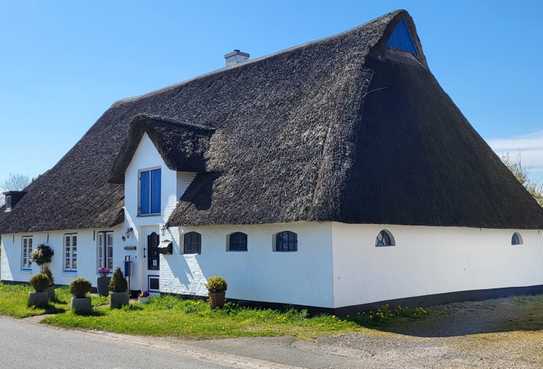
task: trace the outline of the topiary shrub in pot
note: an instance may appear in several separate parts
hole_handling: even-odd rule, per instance
[[[208,278],[206,286],[208,290],[209,302],[211,308],[220,308],[224,307],[225,301],[225,293],[227,289],[227,283],[223,277],[217,276],[212,276]]]
[[[32,253],[31,257],[33,262],[34,262],[42,268],[42,272],[44,271],[43,268],[44,265],[50,263],[54,254],[54,253],[53,249],[49,246],[44,244],[40,244]]]
[[[38,273],[32,277],[30,282],[35,291],[30,293],[28,299],[28,306],[43,307],[41,308],[48,306],[49,302],[49,294],[47,290],[49,286],[50,281],[47,275],[43,273]]]
[[[55,301],[56,297],[55,296],[54,282],[54,278],[52,273],[50,269],[46,264],[44,267],[43,265],[43,274],[47,275],[49,279],[49,286],[47,290],[49,296],[49,300],[51,301]]]
[[[127,282],[120,268],[117,268],[114,273],[111,280],[110,285],[110,308],[120,308],[125,305],[129,305],[129,294]]]
[[[83,278],[80,277],[73,280],[70,285],[70,290],[72,294],[71,306],[72,310],[75,314],[82,315],[87,315],[92,313],[92,309],[91,298],[86,295],[91,291],[91,286],[90,282]]]
[[[108,275],[110,272],[109,268],[102,267],[98,269],[98,273],[101,275],[97,278],[97,291],[100,296],[108,296],[109,292],[109,285],[111,281],[111,279]]]

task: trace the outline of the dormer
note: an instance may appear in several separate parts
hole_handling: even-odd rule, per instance
[[[162,219],[159,223],[164,223],[175,208],[178,201],[196,175],[206,171],[206,153],[209,147],[209,142],[214,130],[206,127],[198,126],[147,115],[137,115],[131,123],[127,139],[115,161],[109,182],[123,184],[125,188],[125,210],[128,216],[133,219],[158,217]],[[158,222],[151,219],[140,222]]]
[[[5,196],[5,207],[4,211],[7,212],[11,212],[12,210],[20,200],[25,194],[27,192],[23,191],[9,191],[2,194]]]

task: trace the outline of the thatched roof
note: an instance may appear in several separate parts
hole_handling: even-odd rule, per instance
[[[472,128],[429,71],[413,22],[405,11],[396,11],[340,35],[300,46],[237,66],[223,69],[165,89],[116,103],[106,112],[83,138],[56,166],[34,183],[17,206],[0,224],[0,232],[93,227],[99,227],[121,222],[123,185],[108,183],[112,172],[115,182],[122,182],[120,172],[133,152],[138,135],[148,132],[170,168],[185,169],[195,157],[197,175],[169,221],[169,225],[237,224],[303,221],[332,221],[502,228],[543,228],[543,211]],[[414,35],[417,58],[401,52],[387,51],[385,41],[397,22],[403,18]],[[137,114],[148,114],[143,120],[131,123]]]

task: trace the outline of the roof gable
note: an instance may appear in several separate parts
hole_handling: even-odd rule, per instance
[[[214,132],[212,128],[195,125],[185,124],[177,121],[140,113],[132,119],[127,138],[115,160],[111,173],[110,182],[115,183],[124,183],[125,172],[133,157],[144,134],[148,135],[160,155],[169,169],[176,171],[203,172],[206,168],[206,161],[205,154],[209,147],[209,141]]]

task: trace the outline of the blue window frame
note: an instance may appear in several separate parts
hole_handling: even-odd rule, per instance
[[[407,25],[404,19],[401,19],[396,25],[389,37],[386,44],[388,48],[402,50],[411,53],[416,56],[417,54],[417,50],[413,41]]]
[[[161,213],[161,169],[140,171],[139,180],[139,194],[138,215],[156,215]]]

